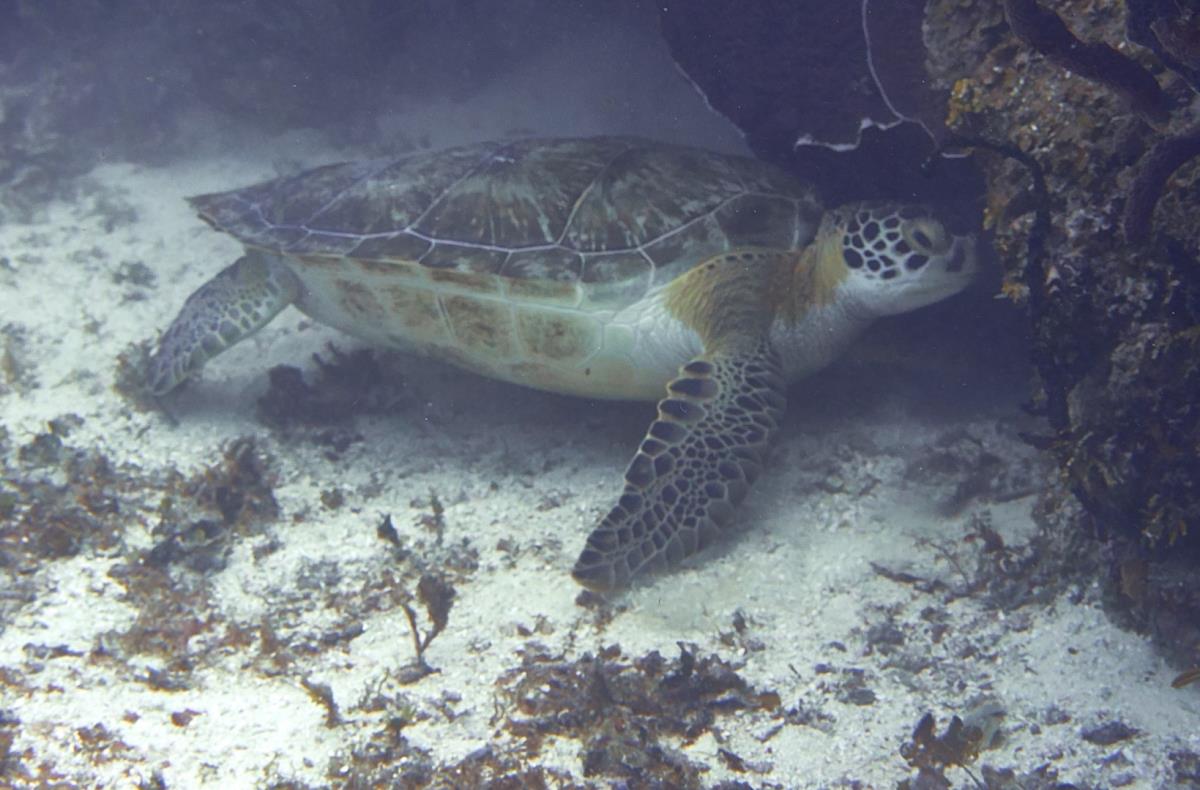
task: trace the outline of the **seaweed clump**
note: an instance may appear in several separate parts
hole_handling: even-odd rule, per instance
[[[436,671],[425,660],[425,652],[434,639],[442,633],[448,625],[450,612],[456,595],[456,589],[441,575],[427,572],[421,575],[416,587],[416,598],[424,607],[429,624],[423,634],[418,624],[418,617],[408,595],[401,597],[400,605],[408,620],[414,644],[414,661],[401,671],[401,683],[414,682]]]
[[[223,634],[217,631],[222,619],[209,601],[209,576],[223,569],[236,537],[258,533],[279,516],[273,490],[272,460],[252,438],[240,438],[227,443],[214,463],[187,478],[173,471],[159,490],[165,492],[158,508],[159,523],[151,530],[158,540],[150,549],[132,555],[109,570],[109,576],[124,586],[129,602],[138,609],[133,623],[121,632],[106,634],[99,649],[104,655],[138,654],[158,656],[166,660],[161,668],[149,670],[143,681],[152,688],[169,691],[188,688],[190,673],[200,657],[224,646],[241,646],[249,636],[232,624]],[[264,653],[270,653],[274,638],[268,622],[259,629]]]
[[[160,523],[152,530],[159,539],[145,559],[151,564],[161,568],[178,562],[197,572],[217,571],[224,567],[232,536],[258,528],[278,518],[278,506],[273,494],[274,476],[270,469],[271,461],[253,439],[243,437],[230,442],[223,448],[220,460],[186,481],[176,475],[171,485],[179,494],[165,498],[160,508]]]
[[[524,761],[518,757],[487,746],[474,751],[456,763],[437,765],[428,751],[412,745],[402,731],[411,723],[402,717],[396,716],[390,718],[363,742],[334,759],[328,769],[327,776],[338,787],[361,788],[395,787],[416,790],[424,788],[486,788],[490,790],[545,790],[549,788],[582,788],[586,786],[572,781],[570,776],[560,771]]]
[[[1017,787],[1030,789],[1058,787],[1053,770],[1046,764],[1030,775],[1019,777],[1013,769],[982,765],[982,780],[972,768],[983,752],[998,745],[1002,737],[1000,726],[1006,713],[996,702],[982,702],[964,714],[965,718],[954,714],[942,734],[938,734],[936,720],[932,713],[926,712],[915,727],[908,741],[901,745],[900,752],[910,767],[916,770],[916,775],[898,783],[899,790],[949,790],[954,786],[946,774],[949,769],[958,768],[968,775],[976,787],[982,788]]]
[[[671,662],[654,651],[631,661],[624,661],[618,645],[570,661],[540,652],[526,652],[521,665],[502,676],[497,684],[516,712],[507,714],[503,728],[524,742],[527,757],[537,758],[547,737],[562,737],[580,740],[584,776],[632,781],[646,786],[699,787],[702,767],[662,741],[671,736],[687,746],[713,727],[717,717],[741,711],[778,712],[781,700],[776,692],[756,690],[737,674],[736,667],[714,655],[697,658],[695,649],[680,643],[680,656]],[[748,766],[739,756],[731,752],[722,758],[729,765]]]
[[[328,360],[314,353],[316,371],[310,383],[299,368],[286,365],[276,366],[269,371],[269,390],[258,400],[258,416],[263,423],[286,436],[302,436],[328,448],[331,461],[363,438],[352,427],[352,418],[365,414],[389,414],[401,410],[413,402],[403,379],[393,370],[386,369],[375,350],[359,349],[345,354],[330,344]]]
[[[227,444],[213,464],[188,478],[176,472],[148,472],[132,464],[115,465],[100,451],[76,449],[70,442],[80,418],[69,415],[51,421],[45,430],[10,452],[0,452],[0,569],[12,578],[13,594],[4,597],[3,606],[21,606],[35,598],[26,580],[44,565],[90,554],[115,559],[107,574],[124,588],[127,602],[138,611],[133,623],[121,632],[103,634],[88,661],[100,662],[133,654],[165,657],[162,667],[147,670],[142,679],[150,687],[166,691],[185,688],[198,654],[218,646],[220,634],[198,648],[193,640],[214,633],[220,619],[208,601],[207,574],[221,568],[235,536],[253,533],[277,517],[270,459],[252,439],[239,439]],[[144,551],[127,544],[127,532],[141,522],[155,522],[156,545]],[[179,566],[195,573],[172,574]]]
[[[69,558],[87,551],[110,552],[120,548],[127,518],[122,500],[140,488],[143,481],[139,470],[130,466],[115,467],[101,452],[75,449],[69,443],[69,435],[79,423],[78,418],[70,415],[50,421],[46,430],[18,448],[14,460],[0,454],[2,478],[0,482],[0,567],[25,574],[37,569],[43,562]]]
[[[948,788],[952,786],[945,775],[947,768],[958,766],[968,773],[977,785],[983,786],[968,767],[978,758],[983,742],[983,732],[979,727],[966,725],[959,716],[953,716],[943,735],[937,735],[934,714],[926,713],[918,722],[909,741],[901,746],[900,752],[910,766],[917,770],[917,778],[899,783],[901,790],[915,790],[919,788]]]

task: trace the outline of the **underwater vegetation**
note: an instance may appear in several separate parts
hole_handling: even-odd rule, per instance
[[[1042,3],[1008,0],[1002,10],[986,3],[938,2],[955,22],[948,34],[975,42],[984,54],[965,75],[939,75],[954,80],[949,105],[949,128],[972,148],[989,184],[984,215],[1005,269],[1004,295],[1029,312],[1039,389],[1030,407],[1046,418],[1051,433],[1030,439],[1057,459],[1067,488],[1084,507],[1077,525],[1109,543],[1114,600],[1183,662],[1193,664],[1200,655],[1200,589],[1181,581],[1200,562],[1200,403],[1200,241],[1192,230],[1200,216],[1195,154],[1200,152],[1191,118],[1197,97],[1186,74],[1148,50],[1129,46],[1123,9],[1116,3]],[[1152,27],[1166,36],[1189,22],[1174,3],[1175,13],[1155,15]],[[1131,35],[1151,3],[1129,3],[1128,26]]]

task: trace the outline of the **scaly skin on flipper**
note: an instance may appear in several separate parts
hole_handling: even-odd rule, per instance
[[[735,509],[761,471],[769,444],[777,432],[785,410],[785,384],[777,355],[764,339],[751,349],[733,349],[699,357],[683,367],[680,377],[668,384],[669,396],[659,403],[658,413],[625,476],[625,489],[617,504],[590,535],[573,571],[574,578],[585,587],[600,591],[623,587],[640,573],[668,568],[711,544],[731,523]]]
[[[219,273],[189,297],[175,320],[163,335],[149,363],[148,388],[153,395],[163,395],[199,372],[207,361],[259,329],[295,300],[299,293],[299,283],[292,271],[266,254],[250,252]]]
[[[667,386],[667,397],[658,404],[658,414],[625,474],[626,487],[616,506],[590,534],[572,573],[577,581],[590,589],[607,590],[624,586],[640,573],[668,568],[707,546],[731,523],[734,512],[761,471],[769,444],[777,433],[784,413],[786,384],[779,357],[766,336],[772,317],[770,293],[795,257],[770,250],[745,250],[716,255],[670,285],[667,308],[699,332],[706,352],[687,363]]]

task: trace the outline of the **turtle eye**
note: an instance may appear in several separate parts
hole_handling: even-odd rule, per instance
[[[913,240],[917,242],[920,246],[927,248],[932,246],[929,236],[923,230],[916,230],[913,234]]]

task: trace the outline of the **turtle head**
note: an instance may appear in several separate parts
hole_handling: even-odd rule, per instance
[[[874,315],[891,315],[914,310],[958,293],[970,283],[979,268],[975,237],[953,235],[927,208],[911,205],[871,202],[845,205],[828,213],[824,218],[818,236],[824,267],[842,267],[842,285],[848,295]]]

